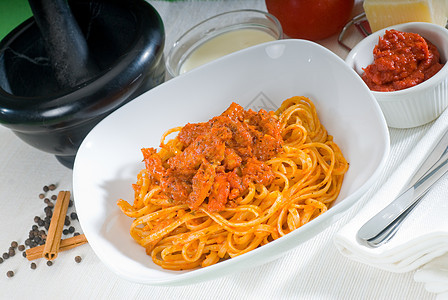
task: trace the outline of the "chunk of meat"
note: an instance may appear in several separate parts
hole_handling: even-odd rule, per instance
[[[165,168],[163,167],[161,157],[157,154],[156,149],[152,148],[142,148],[141,151],[143,155],[143,159],[145,164],[145,166],[149,174],[157,180],[160,181],[160,180],[165,174]]]
[[[192,190],[188,197],[187,203],[191,209],[197,209],[208,196],[211,188],[214,183],[216,175],[215,169],[216,167],[204,160],[192,180]]]
[[[278,141],[282,141],[280,125],[273,112],[267,112],[262,109],[257,113],[253,114],[248,112],[248,123],[257,127],[257,131],[258,130],[263,133],[271,136]]]
[[[253,154],[257,159],[262,161],[266,161],[270,159],[276,155],[282,148],[282,143],[280,143],[280,142],[270,135],[266,134],[262,135],[264,136],[259,137],[258,143],[255,144],[253,150]]]
[[[188,197],[192,190],[191,182],[186,181],[179,177],[175,176],[170,176],[170,172],[166,172],[168,173],[161,179],[161,187],[165,194],[176,203],[187,203]]]
[[[197,137],[184,151],[168,160],[169,168],[178,169],[196,169],[200,166],[201,162],[205,159],[212,163],[220,163],[224,158],[225,144],[224,140],[230,136],[230,133],[224,128],[220,128],[218,129],[213,129],[205,134]]]
[[[265,185],[268,185],[274,180],[275,176],[270,167],[265,163],[254,158],[250,158],[247,163],[242,169],[243,181],[244,186],[247,187],[251,181],[253,182]]]
[[[217,212],[223,210],[229,196],[230,188],[230,184],[225,173],[219,173],[215,178],[209,196],[207,209],[211,212]]]
[[[221,114],[221,116],[225,116],[230,118],[231,120],[236,121],[243,122],[244,118],[245,111],[243,107],[238,104],[234,102],[232,102],[230,106]]]
[[[230,187],[229,199],[235,199],[240,196],[240,195],[243,191],[244,190],[242,177],[237,174],[237,170],[235,169],[234,171],[226,173],[227,175],[227,179],[229,183]]]
[[[253,155],[258,159],[262,161],[268,160],[276,155],[282,149],[283,141],[281,134],[280,126],[273,114],[269,113],[264,110],[260,110],[257,114],[250,111],[248,111],[247,115],[248,119],[248,123],[251,125],[250,129],[251,133],[257,140],[253,146]]]
[[[223,166],[228,170],[233,170],[238,167],[240,167],[242,162],[242,158],[236,153],[236,151],[231,148],[226,148],[225,151],[225,156],[223,162]]]
[[[207,133],[210,129],[210,125],[207,123],[187,123],[178,134],[177,139],[181,142],[186,146],[190,145],[196,138]]]

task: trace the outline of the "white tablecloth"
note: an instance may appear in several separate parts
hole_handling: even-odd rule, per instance
[[[413,278],[414,272],[397,274],[379,270],[343,257],[333,244],[333,235],[345,224],[352,219],[369,199],[363,198],[336,223],[312,239],[300,245],[280,259],[262,266],[215,280],[187,286],[161,287],[140,285],[123,280],[104,266],[99,260],[88,244],[60,254],[50,268],[44,260],[36,260],[37,268],[32,270],[28,261],[19,253],[0,264],[0,299],[29,299],[33,297],[41,299],[256,299],[432,299],[436,296],[427,292],[422,283],[416,283]],[[0,126],[0,254],[8,251],[11,241],[24,242],[32,225],[34,216],[44,216],[44,203],[38,196],[44,186],[55,182],[60,190],[71,190],[72,171],[60,165],[52,155],[41,152],[29,146],[20,140],[7,128]],[[221,12],[242,8],[252,8],[266,10],[264,0],[222,0],[218,1],[187,1],[175,2],[149,1],[159,12],[165,24],[167,49],[177,37],[187,29],[202,20]],[[372,189],[379,189],[390,174],[425,133],[430,125],[402,131],[391,128],[391,155],[385,171]],[[348,52],[336,44],[336,36],[321,43],[344,58]],[[10,279],[5,274],[11,269],[16,275]],[[83,260],[78,264],[73,260],[79,254]],[[360,0],[353,13],[361,11]],[[75,221],[74,226],[79,230],[79,224]]]

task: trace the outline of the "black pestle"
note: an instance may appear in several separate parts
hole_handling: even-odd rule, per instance
[[[36,23],[40,31],[58,84],[61,89],[74,87],[92,78],[98,74],[98,69],[90,55],[86,40],[77,22],[74,17],[66,0],[28,0]]]

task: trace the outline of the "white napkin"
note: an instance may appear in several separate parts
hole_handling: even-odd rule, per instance
[[[409,184],[417,173],[420,167],[448,129],[448,109],[435,122],[399,167],[395,169],[383,186],[378,190],[356,216],[335,235],[334,241],[337,247],[342,254],[354,260],[385,270],[395,272],[405,272],[414,270],[435,258],[448,252],[448,173],[440,179],[407,217],[394,237],[388,242],[376,248],[370,248],[359,243],[356,238],[357,232],[361,226],[398,196]]]
[[[414,279],[415,281],[424,283],[427,291],[433,293],[437,293],[437,300],[448,299],[448,254],[443,255],[443,256],[436,258],[430,262],[425,265],[414,274]]]

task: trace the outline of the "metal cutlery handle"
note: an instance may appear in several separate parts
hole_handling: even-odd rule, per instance
[[[446,147],[443,153],[437,161],[417,182],[402,193],[391,203],[373,217],[360,228],[357,234],[357,237],[359,241],[370,246],[378,246],[395,233],[403,219],[415,205],[426,193],[434,183],[448,171],[448,147]]]
[[[400,227],[401,224],[404,220],[410,213],[413,209],[420,201],[423,197],[420,197],[406,210],[388,226],[382,231],[377,235],[375,237],[368,240],[364,241],[365,244],[372,247],[378,247],[387,242],[393,237]]]

